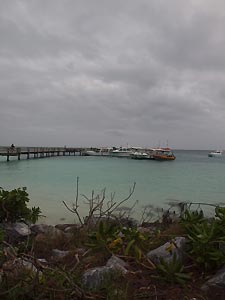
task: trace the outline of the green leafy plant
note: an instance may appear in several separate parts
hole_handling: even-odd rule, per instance
[[[97,231],[92,232],[89,234],[89,238],[90,242],[86,244],[88,245],[87,246],[97,249],[103,249],[108,251],[109,252],[114,252],[117,248],[117,247],[120,242],[120,238],[119,240],[118,234],[120,230],[119,226],[113,223],[100,221],[98,226]]]
[[[218,266],[225,262],[225,252],[220,249],[219,244],[225,242],[224,237],[219,236],[219,232],[218,225],[214,220],[210,224],[206,221],[199,224],[192,224],[192,226],[188,228],[188,236],[190,249],[189,252],[194,261],[199,265],[204,267],[205,271],[212,269],[214,269]]]
[[[0,227],[0,264],[1,266],[1,261],[3,257],[3,243],[2,243],[4,239],[4,234],[2,229]]]
[[[181,218],[181,222],[183,225],[187,225],[192,224],[201,223],[205,221],[204,214],[202,210],[198,211],[199,210],[193,211],[186,209]]]
[[[206,271],[214,269],[221,265],[225,262],[225,249],[221,245],[225,244],[224,230],[225,220],[225,212],[224,208],[216,208],[215,212],[216,214],[216,219],[214,218],[210,219],[204,218],[202,213],[197,212],[193,212],[185,211],[185,217],[180,221],[184,227],[187,234],[189,248],[188,248],[187,252],[192,260]]]
[[[172,284],[178,283],[179,284],[184,285],[187,281],[191,279],[191,273],[185,273],[184,271],[184,267],[180,260],[177,259],[176,254],[175,252],[172,260],[168,262],[161,258],[160,259],[160,263],[156,265],[156,270],[158,274],[158,278],[162,279],[163,280]]]
[[[2,188],[0,188],[0,222],[10,222],[25,221],[35,223],[38,219],[40,217],[41,211],[39,207],[28,208],[26,204],[30,201],[29,200],[28,194],[25,187],[21,188],[14,189],[10,191],[5,190]]]
[[[104,249],[111,253],[123,254],[124,255],[134,256],[138,260],[142,259],[143,252],[146,246],[147,241],[147,237],[146,237],[135,228],[129,227],[122,227],[113,223],[100,221],[98,228],[98,230],[89,234],[90,243],[86,245],[96,249]]]
[[[216,221],[220,226],[221,224],[221,229],[225,227],[225,207],[219,207],[219,206],[215,208],[215,213]]]
[[[124,254],[127,255],[134,255],[137,260],[140,260],[146,247],[147,239],[147,237],[140,232],[137,228],[127,227],[129,228],[123,228],[122,230],[123,240],[123,244]]]

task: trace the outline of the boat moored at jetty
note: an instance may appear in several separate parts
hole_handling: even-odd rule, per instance
[[[153,153],[152,151],[152,156],[154,160],[165,161],[171,161],[176,159],[176,158],[171,149],[171,148],[166,147],[168,148],[164,148],[152,149]]]
[[[144,152],[139,152],[137,151],[132,153],[131,152],[130,157],[133,159],[147,159],[149,155],[148,154]]]
[[[213,151],[209,153],[208,152],[208,157],[222,157],[223,153],[223,151],[219,150],[215,151]]]
[[[175,160],[176,158],[172,151],[170,147],[162,148],[147,148],[135,147],[125,148],[121,147],[119,148],[115,148],[110,152],[110,156],[115,157],[125,157],[133,159],[146,160],[158,160],[162,161]]]
[[[130,154],[130,158],[134,159],[143,160],[152,160],[153,158],[151,154],[147,152],[143,152],[137,151],[135,152],[134,152]]]
[[[84,151],[82,155],[85,156],[108,156],[110,155],[110,151],[112,151],[112,148],[94,148],[96,149],[88,150]]]
[[[101,152],[100,151],[92,150],[88,150],[83,152],[83,156],[101,156]]]
[[[111,151],[110,155],[113,157],[128,157],[129,159],[130,155],[134,152],[134,149],[130,148],[126,148],[120,147],[119,149],[115,149]]]

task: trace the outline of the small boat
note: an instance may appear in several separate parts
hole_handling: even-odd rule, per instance
[[[208,152],[208,157],[222,157],[223,153],[223,151],[219,150],[215,151],[213,151],[209,153]]]
[[[101,152],[100,151],[88,150],[84,152],[83,155],[84,156],[101,156]]]
[[[108,156],[110,155],[110,151],[113,149],[110,148],[95,148],[91,150],[87,150],[83,152],[83,156]]]
[[[133,150],[129,148],[125,148],[121,147],[118,149],[112,150],[111,152],[111,156],[116,157],[130,157],[130,156],[133,152]]]
[[[130,157],[133,159],[145,159],[149,156],[148,155],[147,153],[138,152],[134,152],[130,154]]]
[[[84,156],[109,156],[111,155],[111,151],[114,149],[110,148],[102,147],[104,148],[95,148],[88,150],[85,151],[81,154]]]
[[[176,158],[171,149],[167,147],[168,148],[163,148],[153,149],[153,153],[152,155],[153,159],[161,161],[168,161],[175,160]]]
[[[144,152],[140,152],[136,151],[138,152],[134,152],[130,154],[130,157],[133,159],[141,159],[139,160],[144,159],[151,159],[149,154]]]

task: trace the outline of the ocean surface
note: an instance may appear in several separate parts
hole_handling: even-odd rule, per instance
[[[32,159],[28,160],[24,157],[19,161],[12,157],[10,162],[6,162],[6,157],[0,157],[0,186],[5,189],[12,189],[20,187],[27,187],[30,199],[29,206],[39,206],[46,217],[40,220],[41,223],[49,223],[53,224],[71,222],[76,221],[75,215],[67,210],[62,201],[65,201],[69,206],[74,202],[76,195],[76,180],[79,176],[79,207],[82,217],[87,214],[88,207],[84,196],[91,197],[93,189],[96,195],[101,192],[106,187],[106,199],[110,200],[110,195],[115,192],[115,196],[114,200],[118,202],[126,197],[129,193],[130,189],[136,181],[135,191],[131,198],[123,206],[132,206],[137,199],[139,204],[135,207],[133,217],[139,219],[143,210],[143,206],[152,205],[156,208],[168,208],[168,202],[173,201],[203,202],[206,203],[225,203],[225,158],[207,158],[208,151],[190,151],[178,150],[173,153],[177,156],[175,161],[161,162],[157,161],[135,160],[126,158],[77,156],[55,157],[40,159]]]

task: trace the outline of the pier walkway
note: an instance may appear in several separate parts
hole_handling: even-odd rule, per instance
[[[86,151],[90,149],[88,148],[77,148],[57,147],[6,147],[0,147],[0,156],[5,156],[8,162],[10,159],[10,157],[14,157],[16,156],[20,161],[21,157],[24,157],[28,159],[33,158],[40,158],[57,156],[76,155],[82,155]]]

